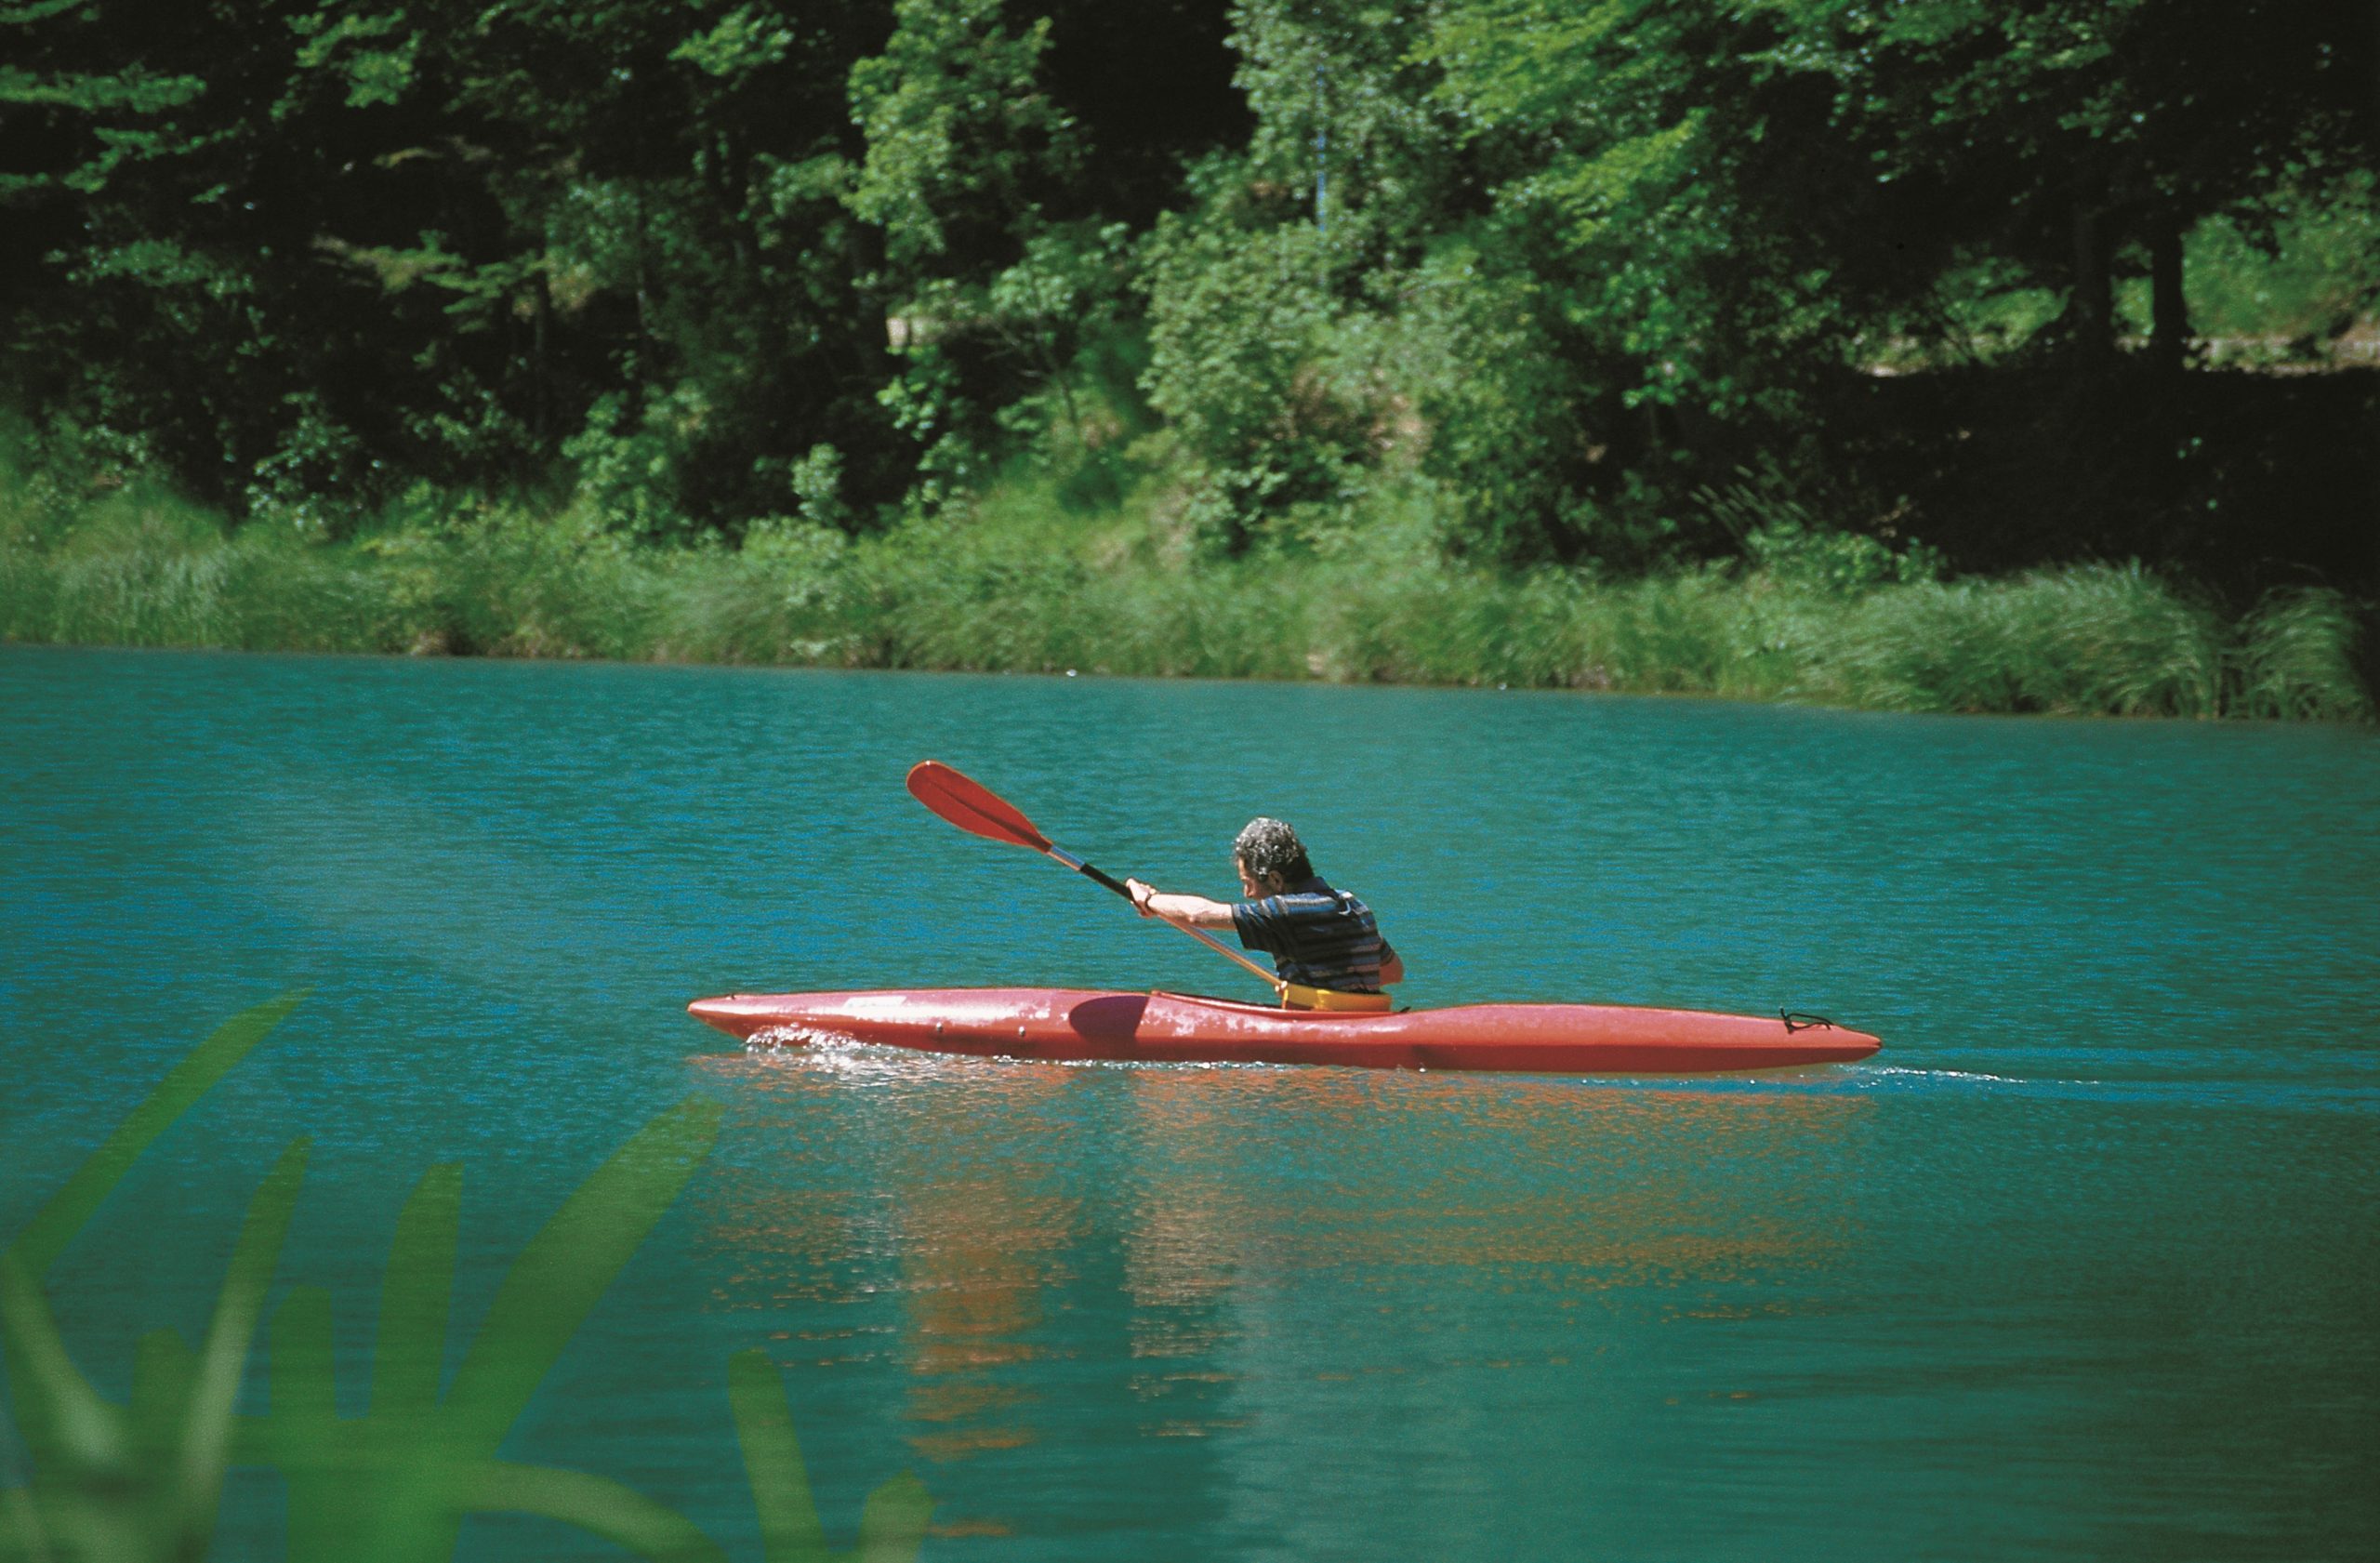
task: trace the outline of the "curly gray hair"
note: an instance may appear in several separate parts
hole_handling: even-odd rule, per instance
[[[1315,876],[1305,849],[1292,828],[1283,821],[1266,816],[1251,820],[1239,833],[1234,843],[1234,855],[1251,876],[1257,878],[1277,873],[1288,884],[1296,885]]]

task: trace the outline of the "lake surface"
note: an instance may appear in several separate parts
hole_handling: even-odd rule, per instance
[[[142,1330],[202,1329],[251,1191],[292,1135],[314,1146],[277,1282],[329,1288],[343,1359],[368,1350],[399,1207],[433,1164],[464,1163],[455,1365],[512,1259],[571,1191],[648,1119],[690,1094],[725,1106],[719,1146],[591,1315],[504,1446],[509,1458],[604,1474],[682,1513],[743,1558],[759,1545],[726,1394],[728,1358],[759,1345],[780,1366],[829,1540],[849,1546],[867,1491],[912,1469],[937,1502],[925,1559],[2344,1558],[2370,1556],[2380,1509],[2380,734],[2330,728],[1924,718],[1545,694],[67,651],[0,649],[0,1235],[10,1234],[172,1066],[228,1015],[292,988],[311,989],[296,1014],[157,1145],[50,1273],[47,1290],[83,1371],[120,1399]],[[1061,1067],[851,1050],[748,1053],[684,1017],[688,999],[735,990],[1016,983],[1261,992],[1215,956],[1031,854],[956,833],[902,791],[909,763],[959,764],[1111,873],[1223,895],[1231,835],[1260,811],[1296,822],[1325,875],[1368,899],[1411,970],[1407,1002],[1553,998],[1825,1013],[1884,1036],[1873,1063],[1765,1079],[1591,1080],[1279,1068]],[[555,1521],[494,1516],[466,1524],[469,1558],[628,1556]],[[216,1556],[279,1555],[279,1478],[235,1475]]]

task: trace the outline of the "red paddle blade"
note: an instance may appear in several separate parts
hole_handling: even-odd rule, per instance
[[[1051,844],[1020,811],[961,773],[938,762],[927,761],[916,764],[906,775],[907,789],[931,811],[951,824],[972,834],[1024,846],[1038,852],[1048,852]]]

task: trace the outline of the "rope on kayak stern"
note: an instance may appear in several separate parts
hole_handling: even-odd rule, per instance
[[[1779,1016],[1789,1034],[1802,1029],[1820,1027],[1831,1028],[1841,1028],[1838,1024],[1824,1016],[1800,1012],[1790,1012],[1780,1009]]]

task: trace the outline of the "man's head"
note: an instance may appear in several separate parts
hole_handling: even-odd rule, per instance
[[[1261,816],[1250,822],[1234,841],[1234,856],[1243,882],[1243,890],[1251,896],[1279,894],[1315,877],[1307,854],[1293,829],[1285,821]]]

